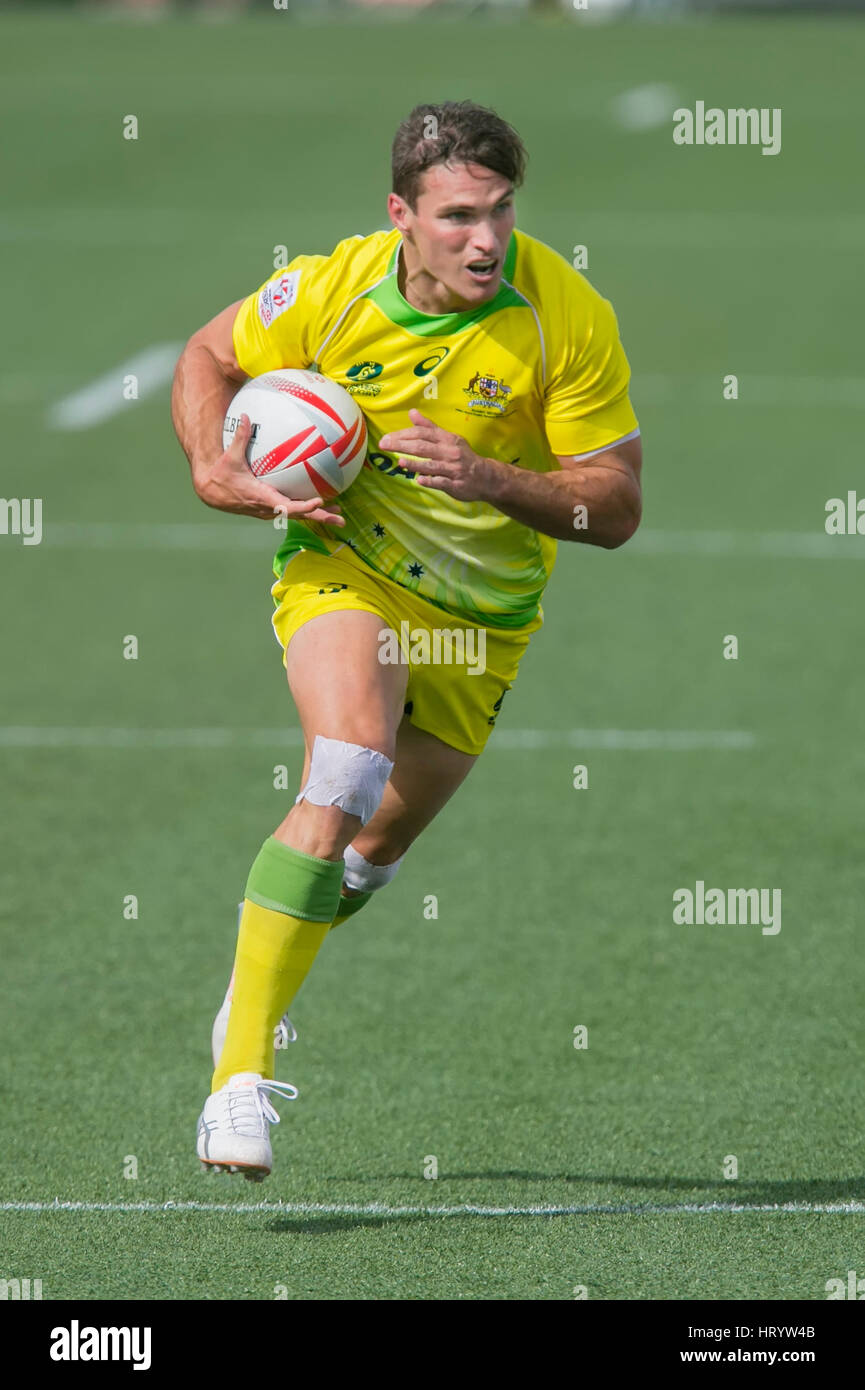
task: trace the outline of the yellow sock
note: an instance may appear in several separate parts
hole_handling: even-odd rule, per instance
[[[272,1076],[274,1051],[273,1030],[300,988],[331,925],[315,923],[264,908],[245,899],[236,956],[232,1003],[225,1043],[212,1083],[212,1091],[219,1090],[231,1076],[239,1072],[256,1072],[265,1077]]]
[[[293,850],[272,838],[264,845],[250,873],[238,934],[232,1002],[225,1042],[212,1082],[212,1091],[220,1089],[233,1074],[252,1071],[269,1078],[273,1071],[273,1029],[296,995],[310,969],[335,915],[344,864],[314,858]]]

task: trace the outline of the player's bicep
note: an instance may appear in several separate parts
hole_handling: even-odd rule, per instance
[[[239,364],[235,353],[233,339],[233,326],[239,309],[243,301],[237,301],[224,309],[195,333],[189,341],[188,347],[205,348],[219,368],[226,380],[240,383],[246,380],[248,375]]]
[[[619,472],[631,479],[639,488],[642,468],[642,443],[638,430],[633,435],[614,442],[600,449],[579,455],[557,455],[557,462],[564,471],[577,471],[588,466],[608,469]]]

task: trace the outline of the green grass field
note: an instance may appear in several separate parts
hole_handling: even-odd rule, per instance
[[[865,1269],[861,973],[862,583],[865,541],[825,536],[825,501],[863,485],[861,78],[865,28],[849,19],[616,26],[439,21],[302,25],[277,12],[230,26],[105,24],[79,18],[7,17],[0,24],[4,281],[2,496],[44,499],[43,544],[1,534],[0,772],[3,806],[0,1277],[42,1278],[44,1299],[541,1299],[647,1300],[825,1299],[826,1280]],[[51,405],[154,344],[176,342],[269,275],[274,244],[311,252],[384,224],[391,131],[416,101],[466,95],[495,106],[522,131],[532,158],[518,224],[564,253],[588,245],[588,276],[617,306],[647,455],[644,532],[618,553],[562,546],[538,635],[484,758],[384,894],[330,939],[291,1012],[300,1035],[277,1068],[302,1091],[274,1134],[275,1174],[262,1188],[198,1172],[194,1124],[209,1081],[209,1028],[231,964],[237,902],[251,860],[294,794],[273,790],[274,765],[300,771],[297,727],[270,627],[270,528],[206,511],[193,495],[168,416],[167,388],[86,430],[48,429]],[[783,150],[676,148],[670,124],[627,130],[614,117],[618,95],[651,83],[669,84],[675,103],[783,108]],[[782,889],[783,927],[674,925],[672,893],[694,883]],[[657,731],[651,748],[604,746],[606,731]],[[139,116],[139,140],[121,138],[125,115]],[[739,400],[721,397],[727,373],[739,375]],[[138,635],[139,660],[122,659],[125,635]],[[572,788],[576,763],[588,765],[589,789]],[[739,660],[722,659],[726,635],[739,637]],[[139,898],[137,921],[122,915],[127,894]]]

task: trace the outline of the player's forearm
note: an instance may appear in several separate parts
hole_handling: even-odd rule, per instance
[[[560,540],[574,540],[611,549],[620,546],[635,533],[641,517],[641,493],[638,481],[626,468],[588,463],[581,468],[541,474],[506,463],[495,462],[488,500],[506,515],[538,531]]]
[[[222,427],[227,408],[238,388],[238,381],[229,378],[208,347],[192,338],[187,345],[177,365],[174,378],[171,404],[174,427],[181,445],[189,461],[196,490],[202,477],[223,452]]]

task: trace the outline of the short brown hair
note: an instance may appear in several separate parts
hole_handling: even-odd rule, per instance
[[[528,154],[517,132],[492,110],[467,101],[417,105],[398,128],[392,146],[392,189],[413,208],[420,189],[421,176],[429,168],[438,164],[478,164],[505,177],[516,187],[522,183]]]

